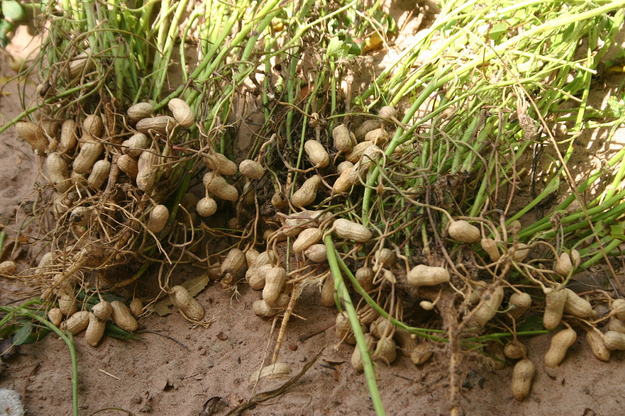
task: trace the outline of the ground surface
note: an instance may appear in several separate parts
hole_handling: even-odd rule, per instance
[[[270,321],[261,320],[252,313],[251,305],[260,295],[244,285],[240,289],[240,298],[234,299],[216,283],[211,284],[197,297],[214,321],[209,328],[193,328],[177,313],[164,317],[152,315],[140,320],[139,341],[121,341],[106,337],[97,348],[88,347],[82,334],[76,338],[79,374],[79,403],[81,415],[103,415],[142,414],[191,416],[211,414],[202,410],[209,398],[220,397],[213,414],[223,415],[255,394],[280,386],[286,380],[262,380],[255,389],[248,379],[261,366],[267,351],[273,351]],[[509,386],[512,366],[493,372],[475,362],[467,373],[462,392],[462,413],[468,415],[531,415],[546,414],[580,416],[623,414],[625,395],[621,380],[625,369],[625,354],[616,352],[609,363],[596,360],[589,351],[582,333],[558,369],[547,369],[541,360],[548,347],[549,335],[525,340],[537,370],[530,397],[521,404],[512,397]],[[353,370],[349,362],[354,347],[346,345],[335,347],[337,340],[332,327],[303,341],[300,337],[328,328],[334,321],[335,310],[321,307],[317,290],[311,287],[305,291],[295,310],[302,319],[295,318],[289,324],[280,359],[289,364],[294,375],[324,347],[321,357],[304,376],[283,395],[248,410],[245,414],[264,415],[349,415],[373,413],[364,377]],[[65,344],[55,335],[33,345],[23,346],[6,361],[6,368],[0,376],[0,386],[21,392],[27,415],[71,415],[70,356]],[[444,354],[439,353],[428,363],[418,369],[405,357],[400,357],[390,368],[380,364],[377,371],[382,400],[389,415],[430,415],[449,414],[446,364]],[[10,229],[15,226],[16,215],[24,215],[17,205],[32,198],[33,185],[40,179],[39,163],[28,146],[16,140],[12,129],[0,136],[0,223]],[[16,88],[9,86],[0,92],[0,112],[2,123],[18,114],[21,108]],[[25,287],[3,279],[0,283],[0,304],[6,304],[24,297]],[[8,67],[8,58],[0,54],[1,84],[14,74]],[[594,133],[589,131],[580,142],[596,155],[598,149],[589,143]],[[585,284],[592,284],[600,275],[593,271],[585,275]],[[599,103],[605,92],[601,88],[597,93]],[[28,252],[19,261],[29,261]],[[612,79],[616,86],[623,79]],[[200,273],[191,271],[187,277]]]

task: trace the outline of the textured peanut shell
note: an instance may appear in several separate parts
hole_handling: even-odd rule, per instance
[[[561,331],[552,336],[550,347],[545,356],[544,360],[546,367],[555,368],[563,361],[570,346],[576,341],[577,337],[575,330],[569,328]]]
[[[529,394],[531,387],[532,380],[535,374],[535,366],[529,359],[523,359],[516,363],[514,367],[511,385],[512,394],[515,399],[522,402]]]

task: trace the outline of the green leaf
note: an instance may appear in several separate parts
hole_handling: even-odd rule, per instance
[[[110,322],[106,323],[105,333],[110,336],[116,338],[125,340],[132,339],[136,340],[140,340],[141,338],[134,334],[126,331],[122,329],[115,324]]]
[[[14,333],[16,329],[16,325],[14,324],[10,324],[0,328],[0,338],[8,338],[9,335]]]
[[[1,4],[2,11],[4,16],[9,19],[13,20],[14,22],[18,22],[22,20],[25,16],[25,9],[21,4],[14,0],[3,0]]]
[[[8,45],[9,41],[7,37],[7,33],[11,31],[14,27],[11,23],[6,20],[2,19],[1,21],[0,19],[0,47],[4,48]]]
[[[331,59],[335,59],[346,58],[349,54],[350,47],[346,43],[342,41],[337,37],[335,35],[330,41],[327,48],[326,54],[326,58]]]
[[[509,25],[507,23],[503,22],[499,22],[492,26],[491,30],[488,32],[488,36],[491,40],[498,41],[507,33],[509,29]]]
[[[543,330],[543,321],[542,316],[534,315],[529,315],[521,324],[517,324],[516,329],[519,332],[529,332]]]
[[[610,96],[607,102],[607,107],[604,111],[604,114],[609,117],[620,118],[625,114],[625,103],[621,101],[616,97]]]
[[[621,224],[613,225],[610,228],[610,236],[617,239],[625,241],[625,228],[622,223]]]
[[[23,340],[22,344],[32,344],[42,339],[46,336],[51,332],[51,330],[47,328],[42,328],[37,332],[33,332],[30,334]]]
[[[30,335],[31,335],[33,328],[32,323],[28,323],[24,324],[15,334],[13,338],[13,341],[14,345],[21,345],[25,343]]]

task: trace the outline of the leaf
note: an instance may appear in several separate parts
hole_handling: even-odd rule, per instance
[[[119,339],[127,340],[131,339],[136,340],[140,340],[141,338],[134,334],[126,331],[122,329],[115,324],[111,322],[106,322],[105,333],[109,336]]]
[[[14,345],[21,345],[25,343],[30,335],[31,335],[33,329],[32,322],[31,324],[30,322],[25,324],[17,331],[13,337],[13,341]]]
[[[494,24],[491,29],[488,33],[488,36],[491,40],[498,41],[507,33],[509,29],[509,25],[508,24],[503,22],[499,22],[499,23]]]
[[[10,324],[0,328],[0,338],[8,338],[9,335],[15,332],[16,328],[16,325],[14,324]]]
[[[543,320],[542,316],[534,315],[529,315],[521,324],[517,324],[516,329],[517,332],[530,332],[544,330],[543,324]]]
[[[51,330],[47,328],[42,328],[37,332],[33,332],[30,334],[23,340],[22,344],[32,344],[42,339],[46,336],[51,332]]]
[[[612,225],[610,228],[610,236],[617,239],[624,241],[625,241],[625,229],[622,223],[616,225]]]
[[[2,19],[0,19],[0,47],[4,48],[8,45],[9,41],[6,35],[9,32],[14,28],[12,24],[6,20]]]
[[[14,0],[3,0],[1,4],[2,10],[3,15],[7,18],[13,20],[14,22],[18,22],[22,20],[26,15],[24,7],[21,4]]]
[[[194,297],[205,288],[209,281],[208,274],[204,274],[193,279],[186,281],[180,285],[187,289],[190,295]],[[157,313],[161,316],[165,316],[174,312],[169,308],[173,304],[169,296],[159,302],[154,306],[152,310]]]
[[[347,58],[349,54],[350,47],[344,42],[340,40],[338,36],[334,36],[330,41],[327,48],[326,54],[326,58],[330,59],[334,59]]]

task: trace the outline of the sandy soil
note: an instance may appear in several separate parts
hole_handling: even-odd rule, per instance
[[[88,347],[82,334],[76,337],[79,374],[79,403],[81,415],[104,415],[143,414],[188,416],[223,415],[256,394],[280,386],[286,380],[263,380],[255,387],[249,380],[251,374],[262,366],[263,358],[269,360],[275,338],[271,331],[271,321],[261,320],[252,313],[251,305],[260,295],[246,286],[241,286],[238,300],[213,281],[197,298],[214,320],[210,328],[192,327],[177,313],[164,317],[153,315],[140,319],[139,341],[122,341],[106,337],[97,348]],[[625,355],[616,351],[608,364],[592,357],[582,332],[559,369],[546,369],[542,359],[548,347],[549,335],[524,340],[537,369],[530,398],[521,403],[512,398],[509,386],[513,364],[499,371],[490,371],[476,360],[469,364],[463,384],[461,404],[464,415],[535,415],[546,414],[580,416],[623,414],[625,395],[621,380],[625,370]],[[323,348],[322,355],[309,371],[284,394],[245,411],[250,415],[341,415],[374,414],[364,376],[354,371],[349,362],[354,347],[338,344],[332,327],[336,310],[321,307],[317,288],[308,287],[294,311],[302,319],[294,318],[289,325],[281,353],[281,361],[288,363],[294,376]],[[67,347],[58,337],[49,336],[38,343],[19,347],[17,353],[6,359],[6,368],[0,375],[0,386],[21,392],[27,415],[71,415],[71,363]],[[417,368],[407,357],[400,357],[392,366],[378,365],[377,372],[382,399],[389,415],[443,415],[449,413],[446,356],[442,347],[430,362]],[[34,185],[39,179],[39,163],[28,146],[16,140],[12,129],[0,137],[0,221],[10,232],[20,211],[19,204],[32,199]],[[18,95],[14,87],[6,86],[0,94],[0,113],[3,123],[21,112]],[[0,283],[0,304],[22,299],[24,286],[4,279]],[[8,58],[0,54],[0,76],[4,83],[13,73],[8,67]],[[178,278],[193,277],[202,271],[187,271]],[[25,253],[18,261],[28,262],[30,253]],[[317,331],[321,332],[305,340],[300,338]]]

